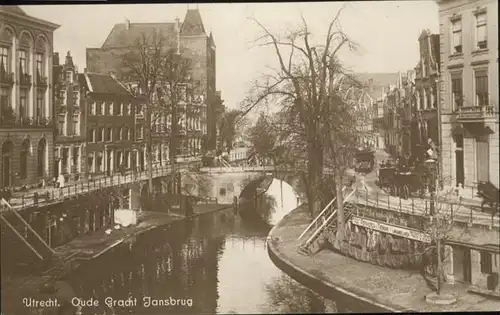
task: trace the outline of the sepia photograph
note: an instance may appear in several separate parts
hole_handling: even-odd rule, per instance
[[[0,201],[1,315],[335,314],[339,313],[492,312],[500,310],[500,273],[498,1],[492,0],[457,0],[385,1],[355,1],[167,3],[41,2],[0,5]]]

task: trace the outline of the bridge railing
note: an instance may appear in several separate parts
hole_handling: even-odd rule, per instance
[[[146,180],[149,178],[149,173],[146,171],[127,172],[124,174],[115,173],[110,176],[104,176],[61,187],[52,187],[38,188],[34,191],[24,193],[14,192],[12,196],[8,197],[9,201],[13,208],[18,210],[35,206],[40,206],[61,201],[68,198],[93,191],[128,183]],[[172,165],[165,165],[153,168],[153,178],[160,177],[169,175],[171,171]],[[184,162],[178,163],[179,171],[188,168],[193,162]]]

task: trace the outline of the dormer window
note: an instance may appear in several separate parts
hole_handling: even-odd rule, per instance
[[[70,83],[74,82],[73,81],[73,72],[71,71],[67,71],[66,74],[66,81]]]

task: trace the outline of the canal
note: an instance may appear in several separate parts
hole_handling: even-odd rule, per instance
[[[267,253],[265,239],[272,225],[298,204],[294,190],[287,184],[274,178],[266,193],[257,203],[249,202],[240,206],[238,210],[231,208],[219,212],[202,215],[192,220],[175,222],[170,226],[150,231],[131,239],[76,271],[67,278],[80,302],[93,305],[82,307],[82,314],[210,314],[223,313],[228,314],[251,313],[322,313],[335,311],[335,303],[324,299],[297,283],[274,266]]]

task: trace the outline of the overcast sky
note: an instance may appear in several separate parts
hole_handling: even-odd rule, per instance
[[[329,22],[341,6],[342,2],[310,2],[308,3],[296,3],[200,4],[199,8],[207,32],[212,31],[217,49],[217,89],[221,90],[226,105],[236,108],[245,96],[250,82],[262,73],[266,72],[266,66],[275,66],[277,61],[275,54],[264,48],[252,48],[252,41],[261,34],[260,29],[249,17],[254,17],[267,27],[277,32],[300,25],[301,12],[308,23],[311,31],[317,39],[326,33]],[[353,70],[359,72],[393,72],[411,70],[418,61],[418,37],[423,29],[427,28],[436,34],[439,30],[437,4],[433,1],[374,1],[372,2],[349,2],[341,17],[342,26],[345,32],[363,48],[359,54],[343,53],[342,60]],[[27,14],[53,22],[62,26],[55,32],[54,50],[64,56],[70,50],[75,62],[81,71],[85,66],[85,47],[100,47],[108,35],[114,24],[124,22],[126,18],[133,22],[171,22],[177,17],[183,20],[188,4],[133,4],[131,5],[55,5],[21,6]],[[190,8],[195,8],[197,4],[190,4]]]

